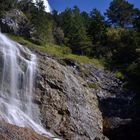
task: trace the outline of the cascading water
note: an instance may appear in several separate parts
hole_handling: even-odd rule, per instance
[[[12,124],[22,127],[28,127],[32,129],[38,133],[46,135],[50,137],[53,137],[53,135],[47,132],[41,125],[41,123],[39,117],[39,109],[37,105],[36,105],[32,102],[34,87],[34,81],[37,65],[37,60],[35,55],[30,52],[27,48],[25,48],[19,44],[11,40],[4,35],[0,33],[0,120],[4,120],[9,123]]]

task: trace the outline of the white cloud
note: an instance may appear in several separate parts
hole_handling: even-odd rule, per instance
[[[41,0],[44,2],[45,10],[45,11],[50,13],[52,10],[50,5],[49,4],[48,0]],[[33,0],[34,3],[36,3],[36,0]]]

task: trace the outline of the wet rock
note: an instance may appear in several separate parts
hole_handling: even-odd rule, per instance
[[[111,139],[116,137],[117,140],[121,140],[124,137],[128,139],[129,137],[126,136],[125,130],[125,126],[130,129],[131,126],[136,126],[132,124],[134,123],[136,119],[136,109],[134,109],[134,99],[136,94],[132,91],[124,89],[125,81],[123,80],[118,78],[112,73],[102,68],[97,67],[89,64],[81,64],[75,63],[75,67],[67,65],[66,67],[70,69],[77,75],[81,77],[85,82],[84,86],[88,86],[91,90],[92,93],[97,95],[99,103],[99,107],[103,117],[104,123],[103,128],[104,134],[108,136]],[[133,132],[133,133],[137,135],[137,133]]]
[[[87,82],[89,86],[96,94],[98,98],[100,111],[102,112],[104,123],[103,128],[105,136],[106,135],[112,140],[124,140],[124,136],[126,140],[130,138],[126,136],[125,129],[125,125],[126,127],[126,131],[128,127],[130,132],[130,126],[136,126],[132,124],[136,118],[134,115],[136,111],[136,108],[134,111],[134,99],[136,94],[132,91],[124,89],[125,82],[118,78],[112,73],[106,70],[99,68],[96,67],[92,65],[84,64],[85,65],[81,64],[80,69],[78,69],[73,70],[76,71],[77,75],[82,76],[85,81],[87,81]],[[137,132],[132,132],[135,134],[137,135]],[[133,139],[133,136],[129,136]]]
[[[32,130],[27,128],[23,128],[12,125],[1,121],[0,124],[0,140],[52,140],[44,136],[42,136],[36,133]]]

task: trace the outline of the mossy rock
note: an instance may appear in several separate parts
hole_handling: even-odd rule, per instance
[[[99,85],[95,83],[89,83],[91,82],[87,83],[90,89],[91,88],[92,88],[96,90],[99,89]]]
[[[88,69],[83,68],[79,66],[78,68],[80,73],[82,77],[88,77],[90,74],[90,70]]]

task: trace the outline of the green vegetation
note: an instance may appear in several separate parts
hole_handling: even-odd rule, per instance
[[[54,44],[38,45],[35,44],[30,41],[25,39],[25,38],[19,36],[9,35],[8,35],[10,38],[17,42],[30,48],[36,49],[45,53],[47,53],[53,56],[57,57],[68,58],[76,61],[82,63],[86,63],[93,64],[99,67],[103,67],[104,65],[104,61],[102,60],[97,59],[93,58],[90,58],[86,56],[82,56],[74,54],[71,53],[71,49],[69,47],[56,45]]]
[[[89,63],[100,66],[104,65],[108,69],[116,73],[116,76],[120,78],[125,78],[131,86],[127,86],[138,90],[139,92],[140,88],[137,83],[140,83],[140,52],[139,54],[140,46],[140,10],[135,8],[133,4],[130,3],[126,0],[112,0],[109,7],[104,15],[97,9],[92,9],[90,13],[85,12],[81,12],[79,8],[75,5],[74,8],[68,8],[60,13],[54,10],[51,14],[45,12],[44,7],[42,0],[38,0],[36,4],[32,3],[32,0],[23,0],[19,1],[15,0],[11,2],[11,0],[1,1],[0,10],[0,27],[2,27],[1,18],[7,11],[15,8],[18,9],[24,13],[28,20],[26,35],[24,33],[22,37],[11,37],[14,39],[24,45],[35,48],[53,55],[65,58],[69,58],[83,63]]]
[[[116,71],[115,74],[117,78],[124,79],[124,76],[122,72],[118,71]]]
[[[88,69],[84,69],[81,67],[79,67],[79,70],[81,74],[81,77],[85,78],[83,77],[88,77],[90,74],[90,70]]]
[[[113,0],[110,4],[109,8],[107,10],[106,15],[108,16],[109,20],[110,23],[118,27],[122,27],[123,28],[128,26],[132,24],[134,20],[134,18],[136,15],[136,9],[134,9],[134,5],[129,3],[128,1],[124,0]]]
[[[96,90],[100,88],[99,87],[96,83],[88,83],[89,88],[92,88]]]
[[[0,1],[0,13],[1,13],[6,10],[6,11],[16,7],[17,0],[11,0],[13,1],[9,0],[3,0],[5,1],[1,0]]]
[[[97,65],[95,66],[103,67],[104,63],[104,61],[102,60],[97,59],[93,58],[90,58],[86,56],[82,56],[73,54],[70,54],[65,57],[68,58],[78,61],[82,63],[87,63]]]

